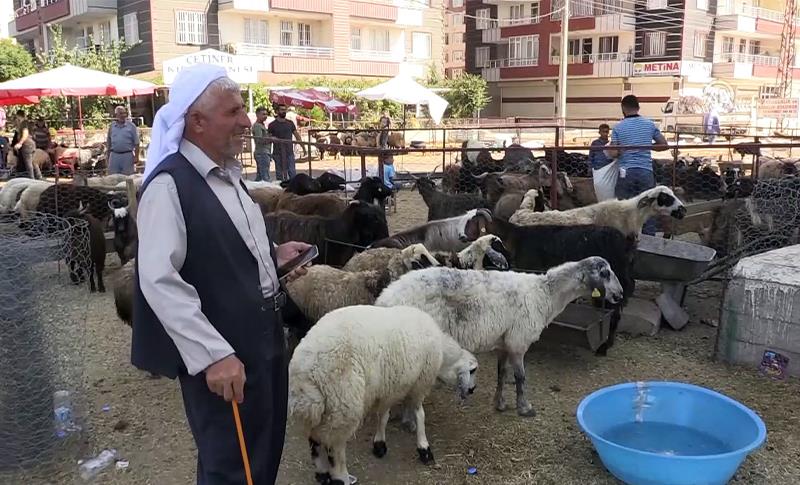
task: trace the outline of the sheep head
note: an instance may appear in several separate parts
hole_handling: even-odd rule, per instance
[[[682,202],[676,197],[672,190],[665,186],[658,186],[644,192],[639,197],[637,204],[637,209],[645,209],[649,208],[651,212],[657,215],[671,216],[677,219],[682,219],[686,214],[686,208]]]
[[[473,269],[487,269],[491,268],[501,270],[509,270],[509,264],[510,254],[501,240],[498,236],[489,234],[481,237],[477,239],[466,249],[462,252],[472,252],[475,259],[473,264],[477,263],[481,266]]]
[[[579,265],[584,282],[590,291],[593,298],[603,298],[613,304],[620,303],[624,297],[623,289],[616,275],[611,268],[608,262],[603,258],[598,256],[594,256],[580,260]]]
[[[435,266],[439,266],[439,262],[430,253],[423,244],[418,243],[407,247],[402,250],[400,256],[405,267],[410,270],[419,269]]]
[[[465,214],[462,218],[458,232],[459,240],[463,242],[467,242],[474,241],[488,232],[488,228],[492,221],[492,213],[487,209],[472,209]]]
[[[468,351],[460,347],[458,343],[449,335],[441,333],[443,355],[442,364],[438,374],[438,378],[447,385],[457,388],[459,396],[462,400],[466,399],[470,394],[473,394],[476,387],[476,373],[478,366],[478,362],[475,356]]]

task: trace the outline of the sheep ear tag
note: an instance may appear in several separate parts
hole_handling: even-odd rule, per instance
[[[594,288],[591,294],[592,299],[593,298],[597,298],[601,297],[601,293],[598,288]]]

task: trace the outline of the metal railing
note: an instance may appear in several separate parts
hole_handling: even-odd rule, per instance
[[[782,12],[768,9],[761,7],[756,7],[748,5],[742,5],[742,14],[748,16],[777,22],[782,24],[785,19],[785,14]]]
[[[739,63],[768,66],[776,66],[780,63],[780,58],[776,56],[769,56],[757,54],[731,53],[722,53],[714,56],[714,63]]]
[[[398,54],[390,50],[383,51],[379,50],[350,49],[350,57],[352,60],[373,61],[403,62],[403,54],[398,55]]]
[[[627,52],[612,52],[608,53],[581,54],[575,55],[568,55],[567,58],[569,64],[573,64],[607,62],[631,62],[632,58],[631,54]],[[560,56],[556,55],[550,57],[550,64],[560,64]]]
[[[240,43],[235,45],[237,54],[248,55],[265,55],[295,57],[322,58],[333,58],[333,48],[329,47],[305,46],[297,46],[275,45],[244,43]]]

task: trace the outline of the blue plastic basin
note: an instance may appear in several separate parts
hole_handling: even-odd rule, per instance
[[[746,456],[761,446],[766,439],[766,428],[763,422],[752,410],[732,399],[714,391],[694,385],[674,382],[640,382],[615,385],[597,390],[583,399],[577,410],[577,419],[581,428],[590,438],[606,468],[617,478],[631,485],[724,485],[731,479]]]

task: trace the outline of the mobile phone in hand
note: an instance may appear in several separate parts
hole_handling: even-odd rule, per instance
[[[312,245],[306,250],[294,258],[278,268],[277,269],[278,278],[282,279],[294,270],[307,264],[319,256],[317,245]]]

